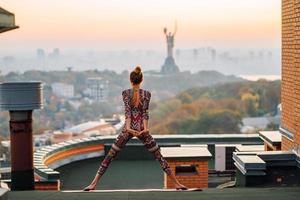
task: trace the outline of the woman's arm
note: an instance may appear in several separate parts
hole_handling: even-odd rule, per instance
[[[138,134],[138,131],[132,130],[130,124],[131,126],[131,110],[130,105],[129,98],[125,90],[122,93],[123,100],[124,104],[125,122],[125,127],[128,132],[133,134],[134,135]]]
[[[144,130],[142,131],[146,131],[145,132],[149,130],[148,127],[148,120],[143,120]]]
[[[143,104],[143,110],[142,115],[144,130],[141,131],[145,132],[149,130],[148,122],[149,120],[149,112],[148,112],[150,100],[151,98],[151,93],[148,91],[146,91],[145,94],[145,98]]]

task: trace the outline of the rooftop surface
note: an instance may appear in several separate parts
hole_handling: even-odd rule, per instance
[[[173,192],[152,191],[148,192],[142,191],[124,191],[102,192],[96,192],[68,193],[64,192],[52,191],[28,191],[8,192],[8,199],[13,200],[24,200],[28,199],[33,200],[75,200],[91,200],[93,199],[110,200],[116,199],[121,200],[151,200],[155,199],[166,200],[191,200],[195,199],[212,200],[216,200],[220,199],[225,200],[241,199],[246,200],[260,199],[267,200],[294,200],[299,199],[300,191],[300,187],[294,187],[288,188],[283,187],[279,188],[241,188],[219,189],[207,189],[201,192],[171,191]]]

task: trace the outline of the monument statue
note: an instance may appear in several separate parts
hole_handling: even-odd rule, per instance
[[[164,33],[166,37],[167,45],[167,55],[168,57],[172,57],[173,55],[174,41],[174,37],[177,31],[177,30],[176,26],[175,29],[173,33],[173,35],[171,32],[167,33],[167,28],[164,28]]]
[[[175,61],[173,57],[174,42],[174,38],[177,31],[177,25],[175,22],[175,28],[173,33],[169,32],[168,34],[167,28],[163,28],[165,29],[163,30],[166,37],[167,47],[167,57],[165,60],[164,64],[161,69],[161,73],[167,74],[174,73],[180,72],[178,67],[175,63]]]

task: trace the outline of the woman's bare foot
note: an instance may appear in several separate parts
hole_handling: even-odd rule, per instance
[[[95,190],[96,186],[99,181],[101,177],[98,172],[97,174],[96,172],[96,174],[93,180],[90,184],[90,185],[84,188],[83,191],[88,191]]]
[[[188,188],[182,184],[180,183],[179,183],[175,184],[176,191],[177,190],[188,190]]]
[[[90,185],[84,188],[83,191],[88,191],[95,190],[96,186],[95,184],[90,184]]]

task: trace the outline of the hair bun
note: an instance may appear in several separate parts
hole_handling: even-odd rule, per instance
[[[141,67],[140,66],[136,66],[135,70],[134,71],[135,73],[140,74],[141,72]]]

